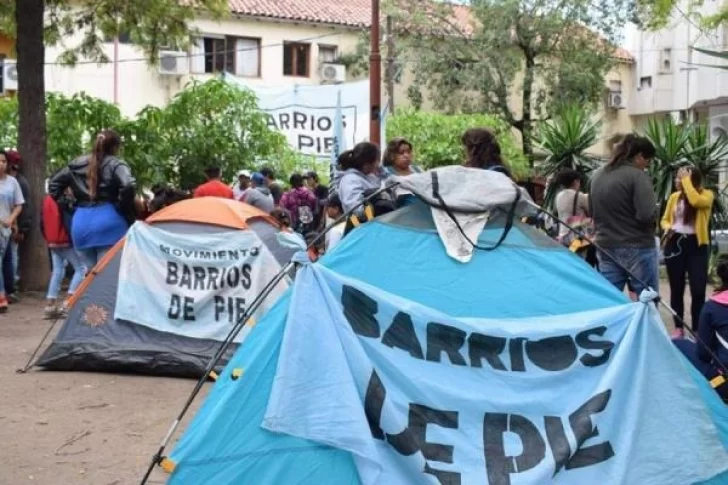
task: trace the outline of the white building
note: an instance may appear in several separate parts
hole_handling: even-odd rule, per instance
[[[659,31],[651,32],[634,29],[628,34],[628,47],[634,58],[634,84],[631,88],[632,94],[628,110],[638,128],[651,116],[672,116],[676,121],[689,120],[709,121],[713,137],[728,133],[728,71],[707,65],[728,65],[726,61],[697,52],[693,47],[701,47],[716,51],[728,51],[728,30],[724,27],[711,31],[699,27],[681,15],[676,15],[668,27]],[[706,2],[702,8],[704,16],[713,13],[719,6],[721,2]]]
[[[319,1],[268,0],[250,3],[230,0],[231,16],[221,21],[197,18],[192,26],[200,33],[187,52],[163,52],[159,66],[150,67],[140,50],[122,38],[118,46],[116,70],[113,64],[80,63],[71,69],[56,63],[63,46],[47,48],[46,90],[69,95],[81,92],[112,102],[116,101],[124,114],[132,116],[147,105],[163,106],[192,79],[205,80],[226,70],[250,82],[277,85],[288,83],[302,84],[343,81],[346,75],[343,66],[324,68],[341,54],[355,51],[361,29],[369,25],[370,10],[361,6],[367,4],[366,0],[341,0],[339,8],[331,8],[331,2]],[[109,58],[114,60],[114,42],[110,41],[103,46]],[[66,41],[67,46],[79,40],[71,38]],[[329,5],[325,9],[319,3]]]

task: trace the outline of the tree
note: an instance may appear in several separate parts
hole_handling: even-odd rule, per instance
[[[466,129],[477,126],[490,128],[496,133],[504,159],[516,177],[525,177],[529,175],[529,169],[523,154],[516,144],[509,126],[497,117],[480,114],[468,114],[452,115],[437,113],[429,113],[411,110],[398,110],[396,115],[389,119],[386,126],[387,138],[404,137],[413,144],[415,155],[415,164],[428,168],[450,165],[461,165],[465,159],[465,153],[459,140]]]
[[[680,2],[676,0],[637,0],[632,6],[632,21],[642,28],[657,30],[668,26],[670,21],[683,16],[690,22],[701,26],[707,29],[712,29],[718,27],[728,21],[728,6],[724,5],[712,14],[704,17],[700,11],[704,1],[686,2]]]
[[[89,0],[4,0],[0,4],[0,31],[17,39],[17,66],[20,88],[18,95],[19,109],[19,149],[25,160],[26,173],[31,189],[31,204],[35,209],[39,208],[44,194],[44,181],[46,169],[46,143],[44,97],[44,71],[45,55],[44,42],[49,45],[74,34],[81,36],[81,42],[68,48],[61,57],[63,61],[71,63],[81,60],[109,61],[102,48],[103,41],[124,32],[141,48],[151,62],[155,62],[161,46],[185,46],[188,42],[191,31],[189,22],[202,11],[219,18],[228,10],[227,0],[108,0],[101,2]],[[21,269],[26,288],[36,290],[43,289],[47,283],[47,264],[38,264],[47,259],[38,224],[34,224],[21,257]]]
[[[597,165],[597,160],[586,153],[587,149],[595,144],[598,138],[600,123],[592,120],[591,113],[578,106],[573,105],[565,108],[554,116],[553,120],[541,124],[538,135],[540,147],[546,152],[547,156],[540,168],[541,173],[547,177],[554,175],[564,169],[573,169],[580,173],[583,182],[588,181],[588,175]],[[557,187],[550,183],[545,198],[545,206],[549,206],[553,200]]]
[[[619,30],[624,23],[625,1],[595,2],[588,0],[571,0],[567,2],[553,2],[549,0],[472,0],[469,7],[426,0],[394,0],[390,10],[404,34],[399,36],[399,51],[404,52],[414,74],[416,84],[425,89],[436,107],[451,112],[484,112],[496,114],[521,133],[524,154],[530,162],[534,163],[533,142],[534,123],[549,118],[560,105],[574,104],[592,106],[602,100],[605,92],[604,76],[614,65],[614,48]]]

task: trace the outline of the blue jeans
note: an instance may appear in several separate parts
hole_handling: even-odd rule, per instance
[[[60,291],[63,278],[65,274],[65,262],[67,261],[74,267],[74,273],[68,289],[68,294],[72,295],[83,280],[85,275],[85,271],[79,257],[74,249],[70,247],[59,247],[50,249],[52,266],[52,271],[47,293],[47,300],[56,300]]]
[[[629,282],[631,288],[638,295],[644,290],[646,285],[659,292],[659,268],[657,248],[653,247],[648,248],[635,247],[606,248],[609,255],[598,250],[599,270],[602,275],[620,291],[624,291],[625,285]]]
[[[0,235],[0,261],[4,268],[7,264],[4,262],[6,254],[10,249],[10,236],[6,236]],[[5,296],[6,288],[4,274],[0,279],[0,295]],[[12,284],[12,277],[8,283],[8,284]]]
[[[10,248],[12,256],[13,279],[16,284],[19,280],[19,244],[14,241],[10,241]]]
[[[83,249],[78,249],[76,250],[81,260],[81,262],[89,273],[106,254],[110,250],[112,246],[104,246],[102,247],[98,247]]]

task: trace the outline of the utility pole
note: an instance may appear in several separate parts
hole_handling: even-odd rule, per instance
[[[380,0],[372,0],[372,10],[370,38],[370,82],[370,142],[381,146],[380,134],[381,118],[381,68],[380,35],[379,20]]]
[[[119,102],[118,98],[119,92],[119,37],[118,31],[114,39],[113,56],[113,101],[116,106]]]
[[[388,113],[390,116],[394,114],[395,103],[394,102],[394,89],[396,72],[395,71],[395,45],[393,31],[393,21],[392,17],[388,15],[386,19],[386,35],[387,57],[386,82],[387,84],[388,109]]]

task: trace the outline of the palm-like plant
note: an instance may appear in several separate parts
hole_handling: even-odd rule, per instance
[[[689,163],[686,154],[689,149],[689,132],[684,126],[676,124],[671,118],[659,119],[649,119],[645,135],[653,144],[656,150],[655,157],[650,165],[649,170],[657,198],[663,207],[674,189],[674,177],[679,168]]]
[[[540,171],[544,177],[548,177],[568,168],[578,171],[582,176],[583,181],[588,181],[588,175],[597,165],[596,158],[586,153],[587,149],[595,144],[598,138],[600,126],[600,122],[593,120],[590,113],[582,108],[574,105],[564,108],[552,121],[544,123],[540,126],[539,135],[540,146],[547,155],[540,167]],[[545,195],[544,206],[550,206],[554,198],[556,189],[551,183]]]
[[[689,132],[688,150],[686,156],[690,164],[698,168],[703,175],[705,187],[713,191],[716,196],[713,209],[713,227],[725,227],[726,207],[724,200],[725,190],[721,190],[719,186],[719,173],[728,156],[728,136],[721,136],[714,140],[710,139],[709,131],[707,125],[693,125]]]

